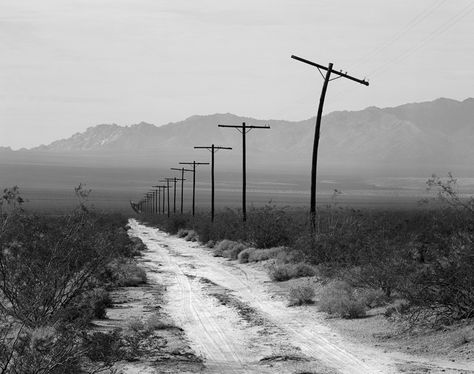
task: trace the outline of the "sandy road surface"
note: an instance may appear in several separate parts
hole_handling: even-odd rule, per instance
[[[350,343],[330,329],[313,307],[288,307],[284,299],[275,294],[265,273],[249,266],[214,257],[205,249],[195,243],[191,243],[130,220],[130,234],[141,238],[149,249],[144,259],[152,277],[159,272],[161,283],[166,273],[167,300],[166,309],[177,325],[183,328],[195,352],[204,358],[207,373],[322,373],[337,373],[358,374],[407,372],[418,373],[470,373],[473,368],[468,365],[414,359],[410,357],[390,354],[373,348]]]

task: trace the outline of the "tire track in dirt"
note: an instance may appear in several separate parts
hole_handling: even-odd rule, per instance
[[[288,342],[300,349],[303,354],[343,373],[352,374],[389,373],[398,371],[376,364],[363,362],[352,354],[329,341],[324,335],[330,335],[326,327],[317,325],[311,320],[301,320],[299,312],[288,308],[282,303],[271,299],[263,284],[261,274],[240,270],[224,265],[222,259],[215,258],[199,246],[168,235],[158,230],[131,222],[133,227],[148,247],[156,252],[157,258],[175,278],[175,286],[169,288],[169,293],[180,295],[179,306],[174,310],[181,326],[195,344],[195,349],[205,357],[209,368],[228,373],[264,373],[263,366],[257,370],[250,368],[259,358],[248,359],[253,353],[246,349],[246,345],[250,345],[252,339],[236,327],[240,322],[234,318],[232,321],[221,318],[229,319],[232,315],[224,311],[225,306],[217,306],[203,291],[198,281],[190,281],[182,269],[186,268],[194,275],[208,279],[230,290],[244,302],[257,309],[262,316],[272,325],[276,325],[282,332],[274,336],[256,337],[262,339],[274,339],[280,342]],[[169,301],[168,305],[175,304]]]
[[[198,279],[191,279],[182,268],[186,268],[176,260],[179,256],[172,254],[173,250],[168,243],[162,240],[162,233],[137,224],[131,221],[131,226],[134,231],[154,253],[147,255],[161,264],[159,271],[170,273],[171,283],[167,286],[169,299],[167,304],[170,314],[178,325],[184,329],[192,344],[192,348],[206,360],[207,373],[239,373],[252,374],[269,372],[261,368],[253,369],[249,366],[255,360],[246,348],[246,339],[244,334],[233,326],[238,326],[238,320],[227,313],[227,308],[223,306],[217,306],[214,300],[203,292],[202,285]],[[222,318],[223,314],[227,318]]]
[[[208,373],[268,373],[278,371],[276,367],[270,368],[259,363],[259,359],[266,363],[269,357],[292,357],[271,350],[281,342],[288,342],[287,347],[293,346],[299,349],[302,358],[312,360],[311,370],[290,371],[291,363],[282,363],[278,370],[281,373],[307,372],[357,374],[384,373],[388,374],[402,372],[415,373],[422,369],[426,372],[466,373],[471,371],[462,371],[462,364],[436,367],[433,363],[429,364],[426,360],[386,353],[375,348],[352,344],[333,332],[321,319],[314,308],[297,307],[288,308],[283,300],[274,297],[266,274],[247,265],[233,263],[221,258],[215,258],[205,249],[194,243],[190,243],[152,228],[141,225],[132,220],[131,227],[153,253],[152,260],[163,265],[159,270],[169,272],[172,283],[167,289],[170,296],[171,313],[193,343],[193,348],[205,358]],[[203,280],[207,279],[214,284],[226,290],[232,299],[254,310],[269,328],[260,329],[259,333],[253,328],[242,326],[242,318],[237,312],[229,313],[232,303],[226,306],[219,303],[206,288]],[[402,365],[408,362],[417,362],[413,370],[404,370]]]

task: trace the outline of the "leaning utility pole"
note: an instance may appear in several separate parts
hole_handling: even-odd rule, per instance
[[[246,136],[247,132],[249,132],[253,129],[270,129],[270,126],[266,125],[262,126],[248,126],[244,121],[241,125],[218,125],[218,127],[222,127],[233,128],[237,129],[242,135],[242,145],[243,149],[242,154],[242,168],[243,172],[242,193],[242,218],[245,223],[247,218],[246,209]]]
[[[214,169],[215,161],[214,163],[215,156],[214,156],[217,151],[222,149],[225,150],[230,150],[233,148],[229,147],[224,147],[216,146],[213,144],[210,146],[196,146],[193,148],[198,149],[206,149],[210,151],[211,153],[211,222],[215,221],[214,220],[215,206],[214,197],[215,199],[215,188],[214,173]]]
[[[189,171],[193,172],[193,180],[192,199],[192,214],[194,217],[195,213],[195,195],[196,167],[198,165],[209,165],[209,163],[205,163],[193,161],[194,162],[181,162],[178,164],[187,165],[193,165],[193,169],[191,170],[184,169],[184,171]]]
[[[311,197],[310,208],[311,224],[314,230],[316,222],[316,185],[317,163],[318,150],[320,134],[321,121],[324,102],[329,81],[341,78],[345,78],[367,86],[369,85],[369,81],[359,79],[351,76],[345,72],[333,70],[333,63],[329,63],[327,67],[294,55],[292,55],[291,58],[310,65],[316,67],[321,75],[324,79],[324,81],[319,104],[316,121],[316,126],[313,147],[311,178]],[[330,78],[331,74],[337,75],[337,78]],[[322,70],[326,71],[325,77],[321,71]]]
[[[171,170],[174,170],[181,171],[181,177],[182,178],[176,179],[181,181],[181,202],[180,213],[183,214],[183,210],[184,192],[184,180],[185,182],[184,176],[184,172],[187,171],[193,171],[191,170],[185,169],[184,167],[182,168],[171,168]]]

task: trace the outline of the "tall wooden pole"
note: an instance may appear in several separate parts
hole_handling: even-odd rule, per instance
[[[184,196],[184,168],[182,168],[181,175],[181,186],[180,207],[180,213],[183,214],[183,210]]]
[[[152,186],[157,189],[155,191],[157,192],[155,206],[156,204],[155,209],[156,213],[159,214],[162,212],[160,211],[161,205],[161,190],[162,186],[156,185],[157,186]]]
[[[192,165],[194,169],[190,170],[184,169],[184,171],[190,171],[193,173],[192,192],[192,215],[195,216],[195,210],[196,190],[196,166],[199,165],[209,165],[209,163],[207,163],[192,161],[194,162],[181,162],[178,164],[187,165]]]
[[[314,229],[316,222],[316,183],[317,169],[318,149],[319,145],[320,133],[321,121],[325,97],[333,66],[333,64],[329,63],[324,82],[320,98],[316,121],[316,125],[313,144],[312,162],[311,175],[311,195],[310,208],[311,224]]]
[[[170,188],[169,183],[169,179],[166,180],[167,184],[167,216],[170,217],[170,195],[169,190]]]
[[[319,103],[318,111],[316,121],[316,125],[313,146],[311,177],[311,188],[310,211],[311,226],[315,230],[316,220],[316,189],[317,167],[318,152],[320,133],[321,121],[325,97],[329,81],[341,78],[345,78],[367,86],[369,85],[368,81],[359,79],[351,76],[345,72],[333,70],[333,64],[329,63],[328,67],[324,66],[303,58],[293,55],[290,57],[306,64],[316,67],[321,75],[324,79],[324,81]],[[325,77],[320,70],[325,70],[326,72]],[[337,77],[331,79],[331,74],[337,75]]]
[[[173,213],[176,214],[176,192],[177,178],[173,178],[174,187],[173,188],[174,192],[173,207]]]
[[[181,171],[181,177],[180,179],[176,179],[181,181],[181,211],[180,209],[181,214],[183,214],[184,198],[184,172],[187,171],[193,171],[191,170],[186,169],[183,167],[181,168],[171,168],[171,170],[174,170]]]
[[[162,188],[167,190],[166,196],[167,194],[167,216],[170,217],[170,187],[169,182],[174,178],[166,178],[160,181],[162,182],[166,182],[166,186],[162,186],[164,187]],[[163,193],[163,215],[164,213],[165,197]]]
[[[246,204],[246,146],[246,134],[253,129],[267,129],[271,128],[267,125],[263,126],[248,126],[244,121],[241,125],[237,126],[233,125],[218,125],[218,127],[222,127],[235,128],[242,133],[242,171],[243,175],[242,184],[242,217],[244,223],[247,219]]]
[[[242,168],[243,172],[242,187],[242,216],[243,222],[245,222],[247,218],[246,207],[246,131],[246,124],[247,123],[243,122],[242,127],[242,144],[243,148],[242,153]]]
[[[166,193],[165,195],[166,186],[163,185],[162,188],[163,192],[162,201],[162,213],[164,216],[165,212],[165,197]]]
[[[230,147],[224,147],[216,146],[213,144],[209,147],[210,146],[205,146],[193,147],[196,149],[206,149],[210,151],[211,153],[211,222],[215,221],[214,220],[215,212],[215,180],[214,176],[215,166],[215,152],[222,149],[229,150],[233,149]]]

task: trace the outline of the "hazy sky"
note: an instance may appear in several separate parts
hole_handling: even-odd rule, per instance
[[[323,64],[334,63],[334,68],[371,81],[369,88],[341,78],[330,83],[324,113],[336,110],[357,110],[373,105],[382,107],[446,97],[462,100],[474,96],[474,0],[468,0],[339,0],[13,0],[0,0],[0,146],[29,147],[66,137],[100,123],[132,124],[144,121],[159,125],[183,119],[191,115],[226,112],[266,119],[305,119],[316,114],[322,80],[316,69],[289,58],[292,53]]]

